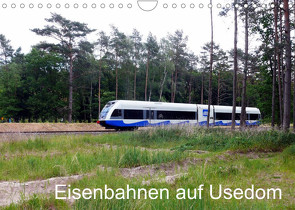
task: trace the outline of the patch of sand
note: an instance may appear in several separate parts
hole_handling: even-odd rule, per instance
[[[29,199],[32,195],[37,194],[49,194],[55,192],[55,187],[57,184],[62,185],[67,185],[73,182],[81,179],[86,176],[90,177],[96,175],[93,173],[78,175],[60,177],[56,177],[44,180],[38,180],[25,182],[11,181],[0,182],[0,206],[6,206],[12,203],[16,203],[24,199]],[[185,176],[186,173],[182,173],[182,171],[188,171],[189,166],[197,164],[202,162],[202,159],[191,158],[183,161],[175,162],[165,163],[158,165],[150,165],[131,168],[123,168],[119,169],[121,175],[126,178],[132,178],[141,176],[146,178],[147,174],[152,179],[142,183],[144,184],[148,184],[152,181],[167,182],[168,184],[172,184],[178,178]],[[110,171],[113,169],[110,167],[99,166],[99,170],[105,170]],[[166,175],[164,179],[160,179],[156,178],[156,175],[160,175],[161,173]]]
[[[55,185],[60,184],[66,184],[72,182],[76,180],[82,179],[85,175],[73,175],[75,176],[61,177],[57,177],[44,180],[31,181],[22,183],[20,182],[0,182],[0,206],[6,206],[11,204],[12,203],[16,203],[22,200],[23,199],[27,199],[34,194],[46,194],[53,193],[55,190]]]
[[[16,133],[29,132],[51,132],[56,131],[60,132],[65,131],[63,132],[70,131],[95,131],[104,130],[104,128],[98,124],[94,123],[0,123],[0,133],[3,132],[12,132]]]

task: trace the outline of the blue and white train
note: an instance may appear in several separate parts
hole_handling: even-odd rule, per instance
[[[115,101],[111,101],[107,103],[101,112],[98,123],[106,128],[121,129],[132,129],[140,127],[176,124],[185,124],[187,123],[197,125],[207,125],[208,105],[193,104],[175,103],[153,102],[140,101],[122,100],[117,100]],[[231,125],[232,111],[232,106],[226,106],[212,105],[210,108],[210,125],[223,126],[227,126]],[[258,108],[246,107],[246,112],[247,116],[246,123],[248,125],[259,125],[261,116],[260,110]],[[236,125],[240,124],[241,107],[236,107]]]

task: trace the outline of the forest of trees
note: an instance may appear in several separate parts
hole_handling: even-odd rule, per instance
[[[67,19],[58,14],[52,13],[44,28],[36,28],[31,31],[47,40],[55,40],[51,42],[41,42],[32,47],[31,51],[26,54],[22,53],[21,48],[12,49],[9,38],[0,33],[0,116],[6,119],[12,118],[17,122],[31,122],[44,121],[92,122],[97,120],[100,111],[108,101],[119,99],[190,103],[221,105],[254,106],[260,109],[264,120],[287,130],[290,125],[292,112],[295,120],[295,87],[292,81],[294,77],[295,62],[294,43],[290,34],[294,32],[295,16],[295,0],[291,6],[289,1],[274,0],[272,8],[253,7],[259,1],[248,0],[238,7],[221,9],[218,18],[231,18],[235,26],[235,37],[246,37],[233,40],[232,50],[228,51],[223,50],[213,39],[214,21],[211,14],[211,31],[212,37],[202,47],[202,52],[198,56],[188,48],[188,36],[181,30],[169,33],[164,37],[159,38],[150,33],[145,41],[140,31],[134,29],[131,34],[125,34],[117,27],[111,25],[111,33],[89,28],[87,24]],[[96,34],[97,40],[93,42],[87,41],[87,35],[91,33]],[[257,39],[256,45],[249,50],[249,37]],[[237,43],[243,47],[238,49]]]

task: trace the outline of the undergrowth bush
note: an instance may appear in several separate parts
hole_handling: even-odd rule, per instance
[[[165,152],[161,151],[157,152],[149,152],[146,150],[143,151],[134,147],[135,148],[127,148],[125,152],[121,155],[117,152],[116,156],[117,163],[119,167],[134,167],[142,165],[156,164],[165,163],[163,162],[177,161],[182,159],[186,156],[183,153],[179,152]]]
[[[293,162],[295,158],[295,144],[294,144],[290,146],[285,149],[282,154],[282,158],[284,163],[286,163],[290,162],[290,160]]]
[[[46,151],[48,148],[48,144],[46,144],[45,140],[40,138],[39,138],[32,140],[30,139],[23,145],[25,149],[30,150],[36,149],[38,150],[42,150]]]

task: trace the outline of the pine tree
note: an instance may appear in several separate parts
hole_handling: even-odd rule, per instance
[[[155,59],[158,54],[159,50],[159,47],[156,39],[150,32],[147,39],[147,42],[145,43],[146,53],[146,60],[147,58],[146,65],[145,83],[145,92],[144,90],[145,101],[147,101],[148,100],[147,93],[149,77],[149,71],[151,67],[151,65]],[[150,91],[151,89],[153,87],[150,87]]]
[[[179,74],[182,72],[186,62],[187,54],[186,50],[187,46],[188,37],[183,35],[183,31],[179,30],[177,30],[173,35],[169,35],[168,39],[170,40],[171,46],[173,50],[172,60],[174,64],[175,70],[171,75],[171,102],[174,103],[176,99],[176,96],[179,78]]]
[[[37,34],[37,35],[50,37],[60,42],[56,45],[48,45],[49,48],[55,48],[63,54],[68,61],[69,71],[69,94],[68,103],[69,101],[68,110],[68,121],[72,123],[73,101],[73,63],[78,51],[77,48],[78,41],[85,37],[89,34],[96,30],[89,29],[87,24],[81,23],[76,21],[72,21],[65,18],[60,15],[55,13],[51,13],[51,18],[45,20],[52,25],[47,25],[42,29],[36,28],[31,30]]]
[[[5,36],[2,34],[0,34],[0,65],[4,65],[8,64],[11,59],[13,55],[14,50],[13,49],[11,45],[10,44],[10,40],[7,40]]]
[[[212,0],[210,0],[211,7],[210,8],[211,27],[211,36],[210,53],[210,61],[209,78],[209,85],[208,102],[208,107],[207,124],[207,128],[209,128],[210,118],[210,107],[212,103],[212,81],[213,63],[213,31],[213,20],[212,9],[213,5],[212,4]]]
[[[99,48],[99,64],[98,87],[98,117],[99,117],[101,109],[101,80],[102,68],[103,56],[105,56],[107,52],[110,40],[110,37],[105,34],[106,33],[102,31],[100,32],[99,33],[99,37],[97,43],[97,44]]]
[[[249,34],[248,23],[248,8],[245,8],[245,59],[243,75],[242,94],[242,103],[240,121],[240,128],[243,129],[246,125],[246,96],[247,82],[248,64],[248,59],[249,55],[248,48],[248,38]],[[248,1],[246,0],[244,4],[248,5]]]
[[[234,3],[234,62],[233,79],[233,99],[232,108],[232,122],[231,129],[234,130],[235,128],[235,124],[236,106],[236,95],[237,77],[238,66],[237,49],[237,36],[238,32],[237,15],[237,9],[238,3],[237,5],[237,0],[235,0]]]
[[[134,76],[133,93],[133,100],[136,100],[136,95],[137,77],[137,70],[141,56],[142,46],[141,39],[142,41],[142,35],[141,37],[140,32],[135,29],[133,29],[133,34],[132,32],[131,38],[133,42],[133,52],[132,54],[133,58],[134,72]]]
[[[284,104],[283,123],[283,129],[285,132],[289,131],[290,125],[290,121],[291,101],[291,49],[290,32],[290,28],[289,7],[289,2],[288,0],[284,0],[284,16],[285,24],[284,22],[285,34],[285,38],[286,62],[286,66],[284,86],[284,95],[283,100]]]

